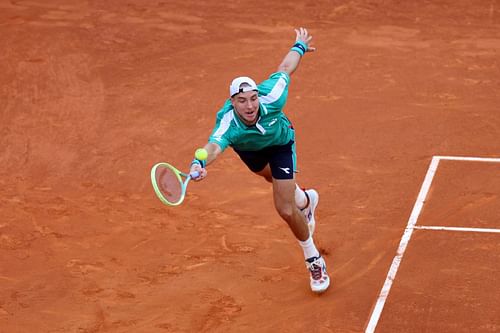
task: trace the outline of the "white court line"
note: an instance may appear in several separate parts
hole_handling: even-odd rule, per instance
[[[489,162],[498,163],[500,162],[500,158],[495,158],[475,157],[468,157],[450,156],[434,156],[434,158],[437,158],[441,160],[447,160],[462,161],[481,162]]]
[[[440,159],[439,157],[433,157],[420,191],[414,206],[407,225],[399,245],[396,255],[393,260],[385,281],[376,303],[367,327],[364,333],[373,333],[376,327],[390,290],[405,251],[421,211],[432,182],[433,178],[438,166]]]
[[[435,230],[452,231],[471,232],[494,233],[500,233],[500,229],[478,228],[453,227],[437,226],[415,226],[412,228],[422,230]]]
[[[431,163],[429,167],[420,191],[411,214],[398,248],[397,253],[393,260],[385,281],[371,315],[370,319],[366,328],[365,333],[373,333],[377,325],[390,290],[405,251],[414,229],[426,229],[425,227],[416,227],[416,224],[432,182],[434,176],[438,167],[440,160],[469,161],[476,162],[489,162],[500,163],[500,158],[469,157],[451,156],[433,156]],[[444,227],[427,227],[427,229],[441,228],[436,230],[452,230]],[[496,229],[481,229],[477,228],[473,231],[484,230],[498,230]],[[453,228],[458,231],[465,231],[464,228]]]

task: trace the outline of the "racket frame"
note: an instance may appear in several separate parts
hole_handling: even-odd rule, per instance
[[[170,164],[165,162],[159,162],[152,167],[151,172],[151,180],[154,191],[158,198],[165,204],[171,206],[178,206],[184,201],[186,192],[187,186],[189,182],[192,178],[196,178],[199,174],[197,172],[193,174],[187,174],[180,171],[176,168]],[[166,199],[162,193],[157,183],[156,176],[156,172],[159,167],[164,167],[168,168],[173,171],[177,178],[181,187],[181,196],[177,202],[171,202]],[[186,179],[183,181],[182,176]]]

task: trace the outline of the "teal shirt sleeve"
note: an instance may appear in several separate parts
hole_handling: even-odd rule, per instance
[[[288,89],[290,82],[290,76],[285,72],[277,72],[272,74],[271,74],[269,78],[258,85],[259,95],[259,99],[261,103],[265,104],[267,108],[271,111],[282,110],[286,104],[288,93]]]
[[[214,143],[220,146],[221,150],[224,151],[231,143],[230,138],[230,132],[231,124],[234,114],[231,108],[231,104],[229,100],[227,100],[224,105],[217,114],[216,123],[212,132],[208,140],[209,143]]]

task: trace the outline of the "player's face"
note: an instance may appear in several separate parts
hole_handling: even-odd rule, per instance
[[[240,93],[231,98],[232,103],[240,119],[247,125],[253,125],[256,123],[258,115],[259,107],[258,93],[255,91],[249,91]]]

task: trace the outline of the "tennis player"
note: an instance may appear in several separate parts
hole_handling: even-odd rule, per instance
[[[314,213],[319,201],[319,194],[313,189],[303,190],[296,183],[295,177],[296,167],[295,134],[292,124],[283,112],[287,98],[291,75],[297,68],[302,58],[305,54],[315,50],[310,44],[312,37],[305,28],[295,29],[296,35],[295,42],[276,70],[269,78],[258,85],[251,78],[243,76],[234,79],[229,88],[229,97],[217,114],[216,124],[205,148],[209,154],[205,161],[194,159],[189,172],[199,171],[200,175],[195,181],[200,181],[207,176],[206,166],[213,162],[227,147],[231,147],[252,172],[264,178],[273,185],[273,197],[276,210],[287,223],[303,250],[306,266],[310,273],[310,285],[313,292],[322,293],[329,287],[330,280],[326,268],[326,263],[316,247],[313,238],[315,223]]]

